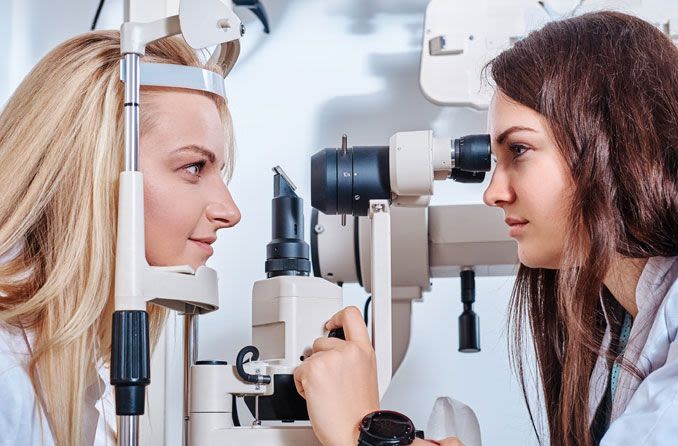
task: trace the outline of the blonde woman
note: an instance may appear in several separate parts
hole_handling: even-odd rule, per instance
[[[120,35],[112,30],[82,34],[61,44],[40,61],[15,92],[0,115],[0,372],[0,445],[102,445],[115,443],[115,415],[107,369],[110,356],[118,177],[123,167],[124,128],[122,104],[123,86],[119,78]],[[224,181],[232,173],[233,147],[231,117],[222,97],[187,89],[141,88],[141,135],[140,168],[144,175],[146,258],[151,265],[203,265],[211,255],[217,230],[234,226],[241,217]],[[165,39],[148,45],[144,61],[202,66],[196,54],[179,39]],[[151,341],[154,346],[166,317],[164,310],[150,306]],[[222,67],[207,67],[218,72]]]

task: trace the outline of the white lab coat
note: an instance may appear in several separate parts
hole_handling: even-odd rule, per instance
[[[39,415],[36,395],[26,369],[29,352],[23,334],[20,330],[0,323],[0,446],[51,446],[55,444],[47,419]],[[87,389],[83,418],[83,426],[85,430],[86,443],[95,446],[115,446],[116,417],[111,387],[108,383],[107,367],[99,366],[96,382]],[[32,343],[32,335],[28,331],[27,340]]]
[[[644,379],[639,380],[631,373],[623,369],[620,375],[612,407],[611,424],[599,446],[617,446],[621,445],[650,446],[678,445],[678,256],[669,258],[655,257],[649,259],[642,273],[636,288],[636,300],[638,308],[624,355],[626,359],[632,363],[642,372]],[[472,411],[461,403],[450,399],[438,398],[429,421],[427,437],[441,439],[457,435],[470,446],[480,445],[479,429],[468,429],[478,424]],[[590,382],[590,403],[589,412],[591,421],[605,393],[610,372],[605,359],[601,356],[595,366]],[[602,351],[607,350],[610,340],[609,326],[603,340]],[[452,403],[456,404],[454,410],[450,409]],[[459,426],[465,427],[459,431]]]
[[[639,381],[630,371],[622,370],[613,402],[610,427],[602,439],[600,445],[607,446],[627,444],[637,446],[678,445],[678,256],[669,258],[657,257],[649,259],[641,275],[636,290],[636,301],[638,309],[623,357],[636,366],[645,378]],[[604,358],[599,357],[590,381],[590,416],[592,417],[605,392],[610,373]],[[603,341],[603,349],[609,345],[610,334],[609,327]]]

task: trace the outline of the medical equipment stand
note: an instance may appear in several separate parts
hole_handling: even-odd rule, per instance
[[[256,352],[251,361],[243,363],[240,353],[235,366],[221,361],[203,361],[191,367],[190,446],[210,446],[220,444],[247,444],[255,446],[321,446],[309,425],[261,425],[258,410],[260,398],[271,397],[279,391],[286,396],[285,381],[276,379],[291,375],[303,356],[307,355],[313,340],[323,334],[324,323],[342,306],[341,288],[321,278],[295,275],[272,275],[254,283],[252,294],[252,343],[263,351],[264,359],[258,360],[258,349],[245,347]],[[369,218],[372,223],[371,247],[373,254],[371,283],[374,301],[372,308],[372,338],[377,360],[377,374],[380,399],[384,394],[391,380],[392,371],[391,304],[390,208],[387,200],[372,200],[370,204]],[[232,396],[255,397],[254,424],[241,426],[234,423]],[[273,229],[274,240],[284,240],[285,246],[291,239]],[[238,367],[243,367],[248,375],[244,381]],[[289,184],[282,170],[275,171],[285,179],[285,184]],[[272,247],[272,251],[285,250],[284,246]],[[288,415],[277,420],[289,420]],[[268,407],[276,407],[272,401]]]
[[[143,189],[143,177],[139,169],[139,97],[141,84],[200,89],[207,91],[223,90],[223,78],[214,81],[209,74],[199,76],[198,83],[212,80],[212,84],[200,87],[189,79],[200,68],[165,65],[169,76],[158,75],[157,67],[148,67],[155,77],[147,83],[142,79],[140,59],[148,43],[180,33],[194,49],[217,45],[216,56],[225,51],[224,44],[240,38],[243,32],[242,23],[228,6],[217,0],[181,2],[179,14],[149,23],[125,22],[121,28],[121,78],[124,82],[125,144],[125,170],[120,174],[115,279],[115,308],[112,324],[111,369],[111,385],[115,387],[116,411],[118,418],[118,445],[137,446],[139,437],[139,416],[144,414],[145,388],[150,382],[150,347],[147,303],[155,303],[177,311],[194,314],[215,311],[218,307],[217,276],[215,271],[204,266],[194,271],[190,266],[150,267],[145,256]],[[186,335],[188,344],[186,353],[195,342],[190,329]],[[189,363],[185,370],[189,368],[192,355],[186,354],[184,360]],[[187,316],[186,324],[192,326],[192,316]]]

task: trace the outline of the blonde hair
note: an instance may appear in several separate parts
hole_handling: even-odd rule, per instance
[[[0,321],[13,326],[32,329],[35,336],[28,372],[37,395],[45,398],[41,412],[48,417],[57,444],[79,445],[83,443],[81,423],[84,397],[93,369],[100,361],[109,362],[110,356],[112,314],[114,310],[114,260],[116,233],[118,177],[123,167],[124,130],[123,105],[123,85],[119,77],[120,44],[118,31],[94,31],[77,36],[59,45],[37,64],[14,93],[0,117],[0,255],[23,244],[16,256],[0,266]],[[149,44],[143,60],[204,67],[193,50],[180,39],[171,38]],[[231,119],[226,104],[220,98],[204,93],[214,98],[224,123],[227,144],[225,177],[231,178],[233,142]],[[149,305],[150,334],[152,345],[157,343],[167,311]],[[141,116],[148,116],[149,105],[158,89],[142,90]]]

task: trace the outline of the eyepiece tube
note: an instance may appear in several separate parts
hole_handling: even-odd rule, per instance
[[[452,148],[452,153],[453,167],[464,171],[477,172],[488,172],[491,168],[491,144],[490,135],[486,134],[480,135],[467,135],[453,141]]]

